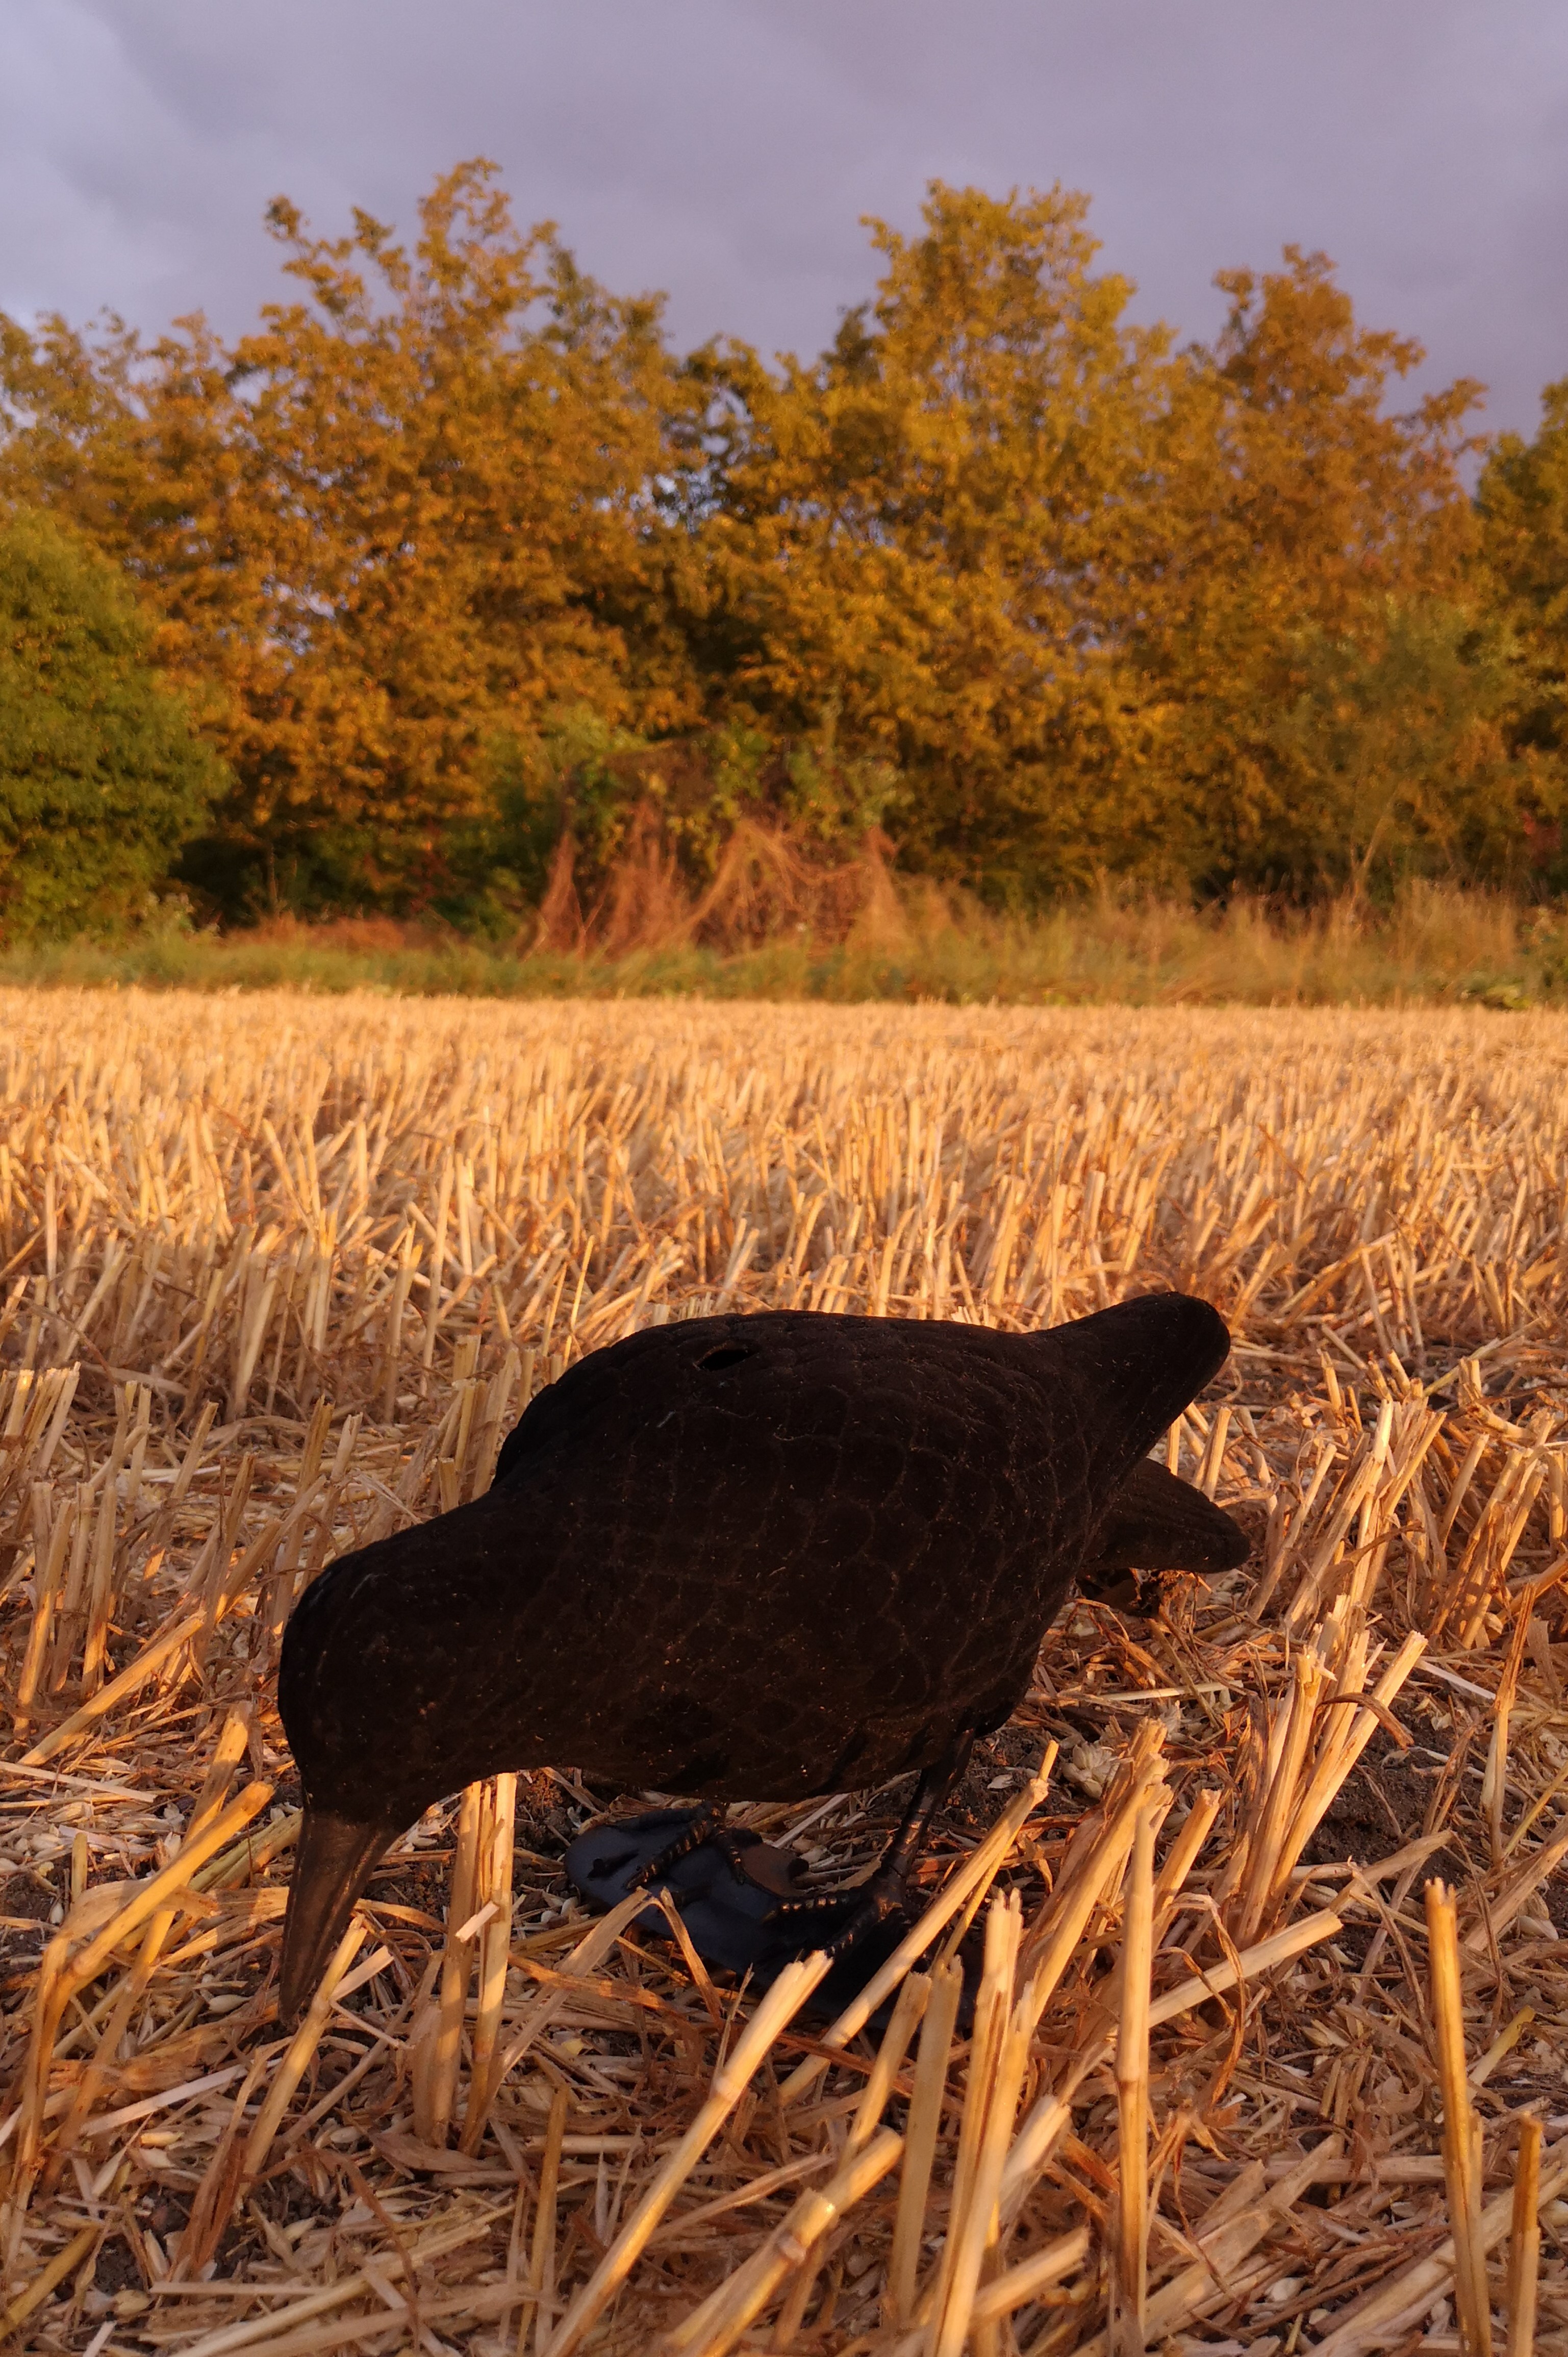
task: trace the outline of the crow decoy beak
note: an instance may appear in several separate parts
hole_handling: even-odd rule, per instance
[[[291,2023],[316,1987],[377,1860],[400,1829],[363,1824],[307,1804],[305,1808],[285,1927],[279,1992],[279,2020]]]

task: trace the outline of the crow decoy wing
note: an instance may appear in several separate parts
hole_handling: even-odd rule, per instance
[[[1231,1517],[1156,1461],[1146,1458],[1133,1469],[1113,1501],[1092,1553],[1079,1567],[1078,1585],[1083,1595],[1121,1610],[1138,1609],[1154,1600],[1158,1583],[1140,1576],[1180,1569],[1207,1576],[1240,1566],[1249,1553],[1248,1540]]]

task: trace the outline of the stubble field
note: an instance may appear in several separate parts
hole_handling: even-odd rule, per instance
[[[1499,2345],[1568,2350],[1568,1020],[1559,1017],[497,1005],[0,993],[0,1935],[3,2324],[17,2348],[294,2356],[322,2350],[930,2352],[1457,2349],[1494,2308]],[[274,1970],[298,1805],[271,1678],[291,1600],[334,1554],[476,1495],[524,1400],[572,1359],[656,1319],[782,1306],[1036,1327],[1170,1285],[1214,1300],[1237,1339],[1230,1366],[1172,1434],[1167,1459],[1243,1520],[1256,1544],[1246,1571],[1064,1614],[1023,1712],[978,1758],[925,1863],[926,1917],[878,2029],[813,2014],[787,1979],[759,2001],[642,1927],[568,1900],[560,1851],[614,1796],[585,1788],[573,1763],[473,1790],[415,1826],[376,1874],[329,1987],[295,2036],[276,2027]],[[864,1871],[898,1813],[897,1789],[744,1813],[830,1877]],[[980,1970],[973,2012],[958,2009],[960,1943]]]

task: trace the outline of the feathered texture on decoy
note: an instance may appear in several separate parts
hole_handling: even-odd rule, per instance
[[[339,1559],[303,1596],[285,1635],[279,1706],[302,1781],[306,1815],[285,1932],[281,2003],[286,2017],[307,1993],[378,1856],[432,1802],[499,1770],[570,1764],[599,1784],[717,1798],[798,1800],[929,1768],[1006,1720],[1026,1690],[1040,1641],[1080,1567],[1134,1552],[1143,1568],[1241,1559],[1246,1545],[1229,1519],[1144,1455],[1226,1359],[1230,1335],[1208,1304],[1171,1294],[1143,1297],[1028,1337],[972,1326],[795,1312],[710,1318],[649,1329],[584,1359],[533,1401],[501,1448],[493,1487],[475,1502]]]

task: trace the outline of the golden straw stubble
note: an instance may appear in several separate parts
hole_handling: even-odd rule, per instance
[[[9,994],[0,1031],[0,1639],[12,1744],[0,1784],[0,1875],[26,1910],[80,1908],[35,1963],[24,1915],[0,1934],[8,1986],[6,2283],[36,2287],[76,2235],[83,2184],[98,2184],[145,2287],[169,2247],[151,2214],[172,2184],[193,2204],[181,2267],[272,2266],[254,2210],[285,2216],[298,2334],[357,2330],[398,2284],[456,2344],[509,2310],[544,2346],[694,2123],[753,2005],[620,1910],[595,1924],[563,1920],[555,1853],[564,1794],[520,1779],[516,1810],[498,1785],[457,1846],[450,1808],[398,1846],[367,1894],[365,1955],[389,1959],[329,2014],[246,2194],[236,2174],[279,2078],[271,1980],[297,1810],[263,1798],[195,1865],[228,1711],[242,1706],[254,1789],[288,1776],[272,1700],[279,1639],[297,1596],[334,1555],[484,1491],[501,1433],[544,1380],[639,1326],[725,1308],[976,1318],[1021,1330],[1172,1284],[1213,1299],[1237,1338],[1230,1366],[1166,1440],[1165,1459],[1250,1523],[1260,1583],[1168,1584],[1154,1615],[1064,1614],[1016,1725],[940,1829],[922,1920],[863,2001],[787,2029],[615,2288],[614,2334],[665,2333],[728,2285],[769,2283],[742,2336],[956,2335],[982,2352],[1046,2334],[1097,2345],[1106,2254],[1141,2239],[1119,2196],[1118,1973],[1136,1914],[1139,1813],[1155,1803],[1145,2139],[1157,2155],[1194,2083],[1225,2113],[1216,2150],[1188,2137],[1146,2200],[1149,2335],[1188,2330],[1214,2284],[1156,2221],[1213,2250],[1234,2305],[1221,2333],[1336,2338],[1350,2307],[1444,2297],[1444,2182],[1403,2185],[1424,2256],[1364,2205],[1404,2162],[1434,2093],[1401,2021],[1422,1842],[1481,1863],[1482,1887],[1455,1893],[1467,2002],[1519,2018],[1507,1984],[1541,1992],[1526,2038],[1488,2048],[1488,2090],[1507,2107],[1563,2064],[1549,1897],[1568,1844],[1554,1736],[1564,1678],[1567,1023],[1540,1016],[417,1003]],[[1021,1898],[1019,1960],[977,2087],[954,1955],[997,1891]],[[1294,2232],[1299,2162],[1301,2070],[1373,2177],[1318,2177],[1311,2199],[1345,2205],[1345,2234]],[[1529,2136],[1508,2194],[1485,2205],[1456,2264],[1476,2293],[1476,2240],[1509,2248],[1509,2333],[1528,2330]],[[811,1835],[853,1875],[870,1866],[891,1800],[857,1794],[827,1803]],[[196,2344],[241,2328],[234,2296],[188,2286],[177,2321]],[[438,2282],[403,2266],[460,2229]],[[870,2022],[884,2003],[913,2041],[898,2061]],[[1340,1854],[1345,1820],[1378,1825],[1353,1872]],[[901,2149],[868,2190],[854,2169],[891,2136]],[[470,1898],[452,1908],[451,1848],[466,1846]],[[1539,2158],[1540,2200],[1559,2181],[1550,2129]],[[1479,2188],[1455,2148],[1454,2204]],[[1031,2282],[1043,2313],[1005,2321]]]

